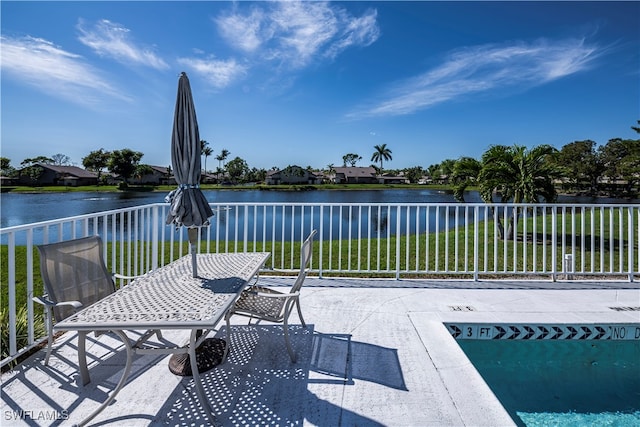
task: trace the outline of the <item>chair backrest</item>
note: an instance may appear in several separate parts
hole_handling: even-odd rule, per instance
[[[301,258],[300,271],[292,288],[290,293],[298,292],[302,286],[307,274],[311,257],[313,240],[314,237],[317,232],[314,228],[305,240],[302,245],[301,250]]]
[[[98,235],[61,242],[37,246],[40,254],[40,269],[45,288],[49,299],[56,303],[67,301],[78,301],[87,307],[115,291],[115,285],[111,275],[105,266],[102,247],[102,240]],[[58,322],[75,312],[73,306],[66,306],[54,307],[54,317]]]

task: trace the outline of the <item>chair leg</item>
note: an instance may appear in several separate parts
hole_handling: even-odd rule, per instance
[[[288,324],[286,316],[285,319],[283,323],[284,336],[287,349],[291,359],[292,363],[296,363],[296,355],[292,348],[290,341],[289,334],[289,329]]]
[[[225,362],[228,355],[232,340],[231,335],[230,316],[228,315],[226,316],[225,316],[227,332],[226,331],[227,338],[227,342],[225,346],[221,363]]]
[[[90,381],[90,377],[87,365],[86,352],[86,341],[87,331],[78,331],[78,353],[79,369],[81,378],[80,378],[83,386],[88,384]]]
[[[303,317],[301,309],[301,307],[299,299],[297,300],[296,301],[297,309],[299,317],[304,328],[305,327],[306,329],[306,324]]]
[[[53,316],[52,309],[49,307],[47,311],[47,321],[48,337],[48,341],[46,353],[44,363],[45,366],[48,366],[50,357],[52,352],[52,347],[54,338],[53,335],[53,322],[52,320]]]

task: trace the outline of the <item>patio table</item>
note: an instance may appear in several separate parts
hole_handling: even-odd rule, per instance
[[[126,382],[132,366],[133,355],[141,353],[178,354],[189,354],[194,382],[198,398],[211,423],[217,424],[204,392],[196,360],[196,349],[224,316],[246,285],[258,272],[270,255],[267,251],[252,253],[197,254],[198,277],[192,277],[191,257],[188,255],[137,278],[131,283],[105,298],[56,324],[54,329],[60,331],[77,331],[79,368],[83,385],[90,382],[86,359],[85,338],[90,331],[111,331],[121,338],[127,351],[127,359],[123,374],[115,389],[100,407],[77,425],[85,425],[109,405]],[[146,343],[156,330],[190,330],[189,344],[185,346],[162,346],[163,343]],[[135,343],[124,333],[129,330],[147,330]]]

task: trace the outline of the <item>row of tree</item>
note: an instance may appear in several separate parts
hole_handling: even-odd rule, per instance
[[[509,147],[498,145],[490,147],[479,160],[467,157],[463,157],[451,163],[451,176],[450,183],[454,185],[456,197],[461,199],[465,188],[471,185],[478,186],[482,197],[485,201],[490,201],[493,194],[501,194],[501,201],[512,200],[516,202],[534,203],[542,198],[548,201],[555,199],[558,186],[564,191],[594,196],[605,195],[616,197],[637,197],[640,180],[640,140],[611,139],[606,145],[596,148],[595,142],[589,140],[570,143],[558,150],[548,145],[542,145],[529,149],[516,145]]]
[[[637,196],[640,179],[640,140],[614,138],[600,147],[592,140],[578,141],[567,144],[559,150],[545,144],[531,149],[520,146],[492,146],[478,159],[467,157],[445,160],[425,168],[418,166],[397,170],[386,170],[392,174],[402,174],[413,183],[424,181],[453,185],[457,195],[461,196],[469,185],[478,186],[485,195],[498,192],[508,199],[521,196],[489,184],[489,178],[498,179],[506,166],[522,169],[522,175],[527,175],[535,182],[551,183],[554,188],[561,184],[563,191],[579,193],[594,196],[603,194],[615,197],[624,196],[630,197]],[[141,176],[150,172],[150,166],[141,163],[143,153],[129,149],[109,151],[101,149],[91,152],[82,159],[83,166],[101,176],[105,169],[126,181],[132,177]],[[267,173],[266,169],[251,168],[244,159],[237,157],[227,162],[230,152],[224,148],[215,158],[219,163],[215,172],[219,182],[228,180],[234,183],[259,182],[264,181]],[[70,158],[62,153],[49,157],[41,156],[21,161],[21,174],[37,174],[37,163],[60,165],[70,165]],[[392,161],[392,152],[386,144],[375,145],[370,164],[381,174],[384,170],[384,161]],[[344,166],[354,167],[363,158],[355,153],[348,153],[342,157]],[[16,172],[7,158],[0,158],[2,174],[6,176],[14,176]],[[208,142],[202,139],[201,144],[205,172],[208,157],[214,154]],[[335,165],[331,164],[323,170],[306,167],[308,171],[332,173]],[[522,195],[522,202],[536,198]],[[640,126],[631,128],[640,134]],[[538,196],[545,195],[539,191]]]

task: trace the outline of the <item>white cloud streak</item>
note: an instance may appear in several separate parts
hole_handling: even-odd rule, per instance
[[[250,54],[262,61],[275,61],[287,68],[300,69],[319,59],[326,58],[334,59],[347,48],[354,46],[367,46],[375,42],[380,34],[376,20],[378,12],[369,9],[362,17],[352,17],[346,10],[326,2],[286,1],[269,3],[263,8],[253,7],[249,13],[243,14],[238,12],[237,8],[214,19],[220,34],[230,45],[246,54]]]
[[[129,37],[130,30],[119,24],[104,19],[99,21],[91,28],[85,28],[85,24],[82,20],[78,23],[77,28],[80,33],[79,40],[84,44],[94,50],[98,55],[111,58],[125,65],[141,65],[160,70],[169,69],[168,65],[164,60],[154,53],[151,49],[137,46]]]
[[[214,87],[220,89],[226,87],[242,77],[247,73],[247,66],[238,63],[235,59],[225,60],[209,59],[187,58],[178,58],[178,63],[198,73]]]
[[[588,69],[603,52],[597,45],[590,46],[580,39],[572,39],[558,42],[540,40],[533,43],[519,43],[508,45],[486,45],[466,48],[450,54],[443,64],[420,75],[398,83],[379,98],[380,100],[366,105],[347,115],[351,120],[372,117],[407,115],[445,102],[457,100],[468,96],[503,90],[526,90]]]
[[[376,11],[369,10],[361,17],[352,17],[344,9],[331,6],[328,2],[285,1],[254,4],[247,9],[240,11],[243,3],[237,3],[228,11],[221,14],[213,19],[220,35],[231,47],[239,52],[241,59],[231,58],[226,60],[191,57],[178,58],[178,62],[205,78],[215,89],[222,89],[244,78],[254,68],[275,63],[278,69],[288,71],[297,71],[317,61],[327,59],[333,60],[346,49],[352,46],[368,46],[377,40],[379,33],[376,21],[377,15]]]
[[[99,72],[91,66],[79,55],[68,52],[44,39],[31,37],[14,38],[3,36],[0,38],[2,46],[0,57],[2,70],[16,80],[34,87],[52,96],[65,99],[75,103],[87,106],[95,105],[100,102],[105,95],[111,98],[130,101],[128,97],[119,92],[101,76]]]

